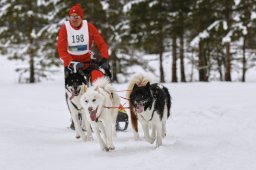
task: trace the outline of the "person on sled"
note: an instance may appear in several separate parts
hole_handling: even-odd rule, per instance
[[[61,27],[58,34],[57,49],[60,58],[64,63],[64,70],[65,74],[71,70],[82,70],[87,76],[89,73],[91,84],[98,78],[105,76],[109,77],[111,80],[111,69],[109,63],[108,64],[109,58],[108,47],[102,36],[94,25],[86,20],[84,20],[84,11],[80,5],[76,4],[70,8],[68,15],[69,15],[69,20],[64,23]],[[98,67],[93,67],[91,66],[93,58],[93,54],[91,50],[94,43],[96,45],[100,53],[101,58],[98,63]],[[73,130],[74,128],[73,120],[70,126]],[[102,71],[99,71],[103,69],[105,71],[105,75]],[[66,80],[65,85],[66,87]]]

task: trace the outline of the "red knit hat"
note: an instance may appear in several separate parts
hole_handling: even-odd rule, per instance
[[[74,13],[78,14],[81,18],[82,19],[84,19],[84,11],[80,5],[81,4],[75,4],[74,7],[73,5],[69,11],[69,15],[73,14]]]

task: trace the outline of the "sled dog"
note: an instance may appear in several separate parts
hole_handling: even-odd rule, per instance
[[[66,99],[67,103],[72,119],[73,120],[77,139],[81,137],[84,140],[92,140],[92,134],[90,126],[90,124],[86,118],[85,113],[80,103],[80,99],[82,95],[85,91],[86,89],[86,85],[82,82],[84,82],[84,77],[79,73],[65,73],[68,74],[64,76],[66,76],[65,82],[66,80],[65,92],[66,90]],[[81,123],[79,121],[79,114],[81,114],[83,123],[85,125],[86,133],[86,135],[83,131]]]
[[[139,136],[137,119],[141,123],[144,134],[145,140],[150,143],[153,144],[156,138],[156,148],[162,145],[162,138],[166,136],[166,123],[167,119],[170,115],[171,97],[167,88],[162,85],[158,83],[150,84],[150,80],[145,76],[141,74],[133,76],[127,88],[131,90],[127,92],[127,98],[131,99],[129,100],[130,109],[130,113],[135,140],[138,140]],[[152,128],[151,135],[149,134],[150,128]]]
[[[118,95],[116,94],[114,89],[107,78],[99,78],[94,82],[92,86],[90,86],[82,96],[80,100],[81,104],[84,109],[86,113],[87,118],[90,122],[92,126],[94,133],[95,133],[100,145],[100,148],[105,151],[113,150],[115,149],[112,138],[115,133],[116,133],[115,128],[118,111],[118,107],[120,104],[120,100]]]

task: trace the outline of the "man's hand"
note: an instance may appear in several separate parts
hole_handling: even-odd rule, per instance
[[[84,67],[84,63],[79,62],[71,61],[68,67],[71,71],[75,73],[79,71],[77,70],[81,70],[80,69],[82,70]]]
[[[99,62],[99,67],[105,70],[110,70],[110,64],[109,66],[108,60],[103,58],[103,60],[102,58]]]
[[[103,60],[102,58],[99,62],[99,68],[104,70],[105,72],[105,76],[109,77],[110,80],[112,77],[111,68],[108,62],[108,60],[103,58]]]

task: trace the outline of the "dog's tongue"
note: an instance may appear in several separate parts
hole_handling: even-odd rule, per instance
[[[137,105],[136,110],[137,113],[140,113],[144,111],[143,105]]]
[[[94,120],[95,122],[96,118],[97,109],[94,110],[90,112],[90,117],[93,122]]]

